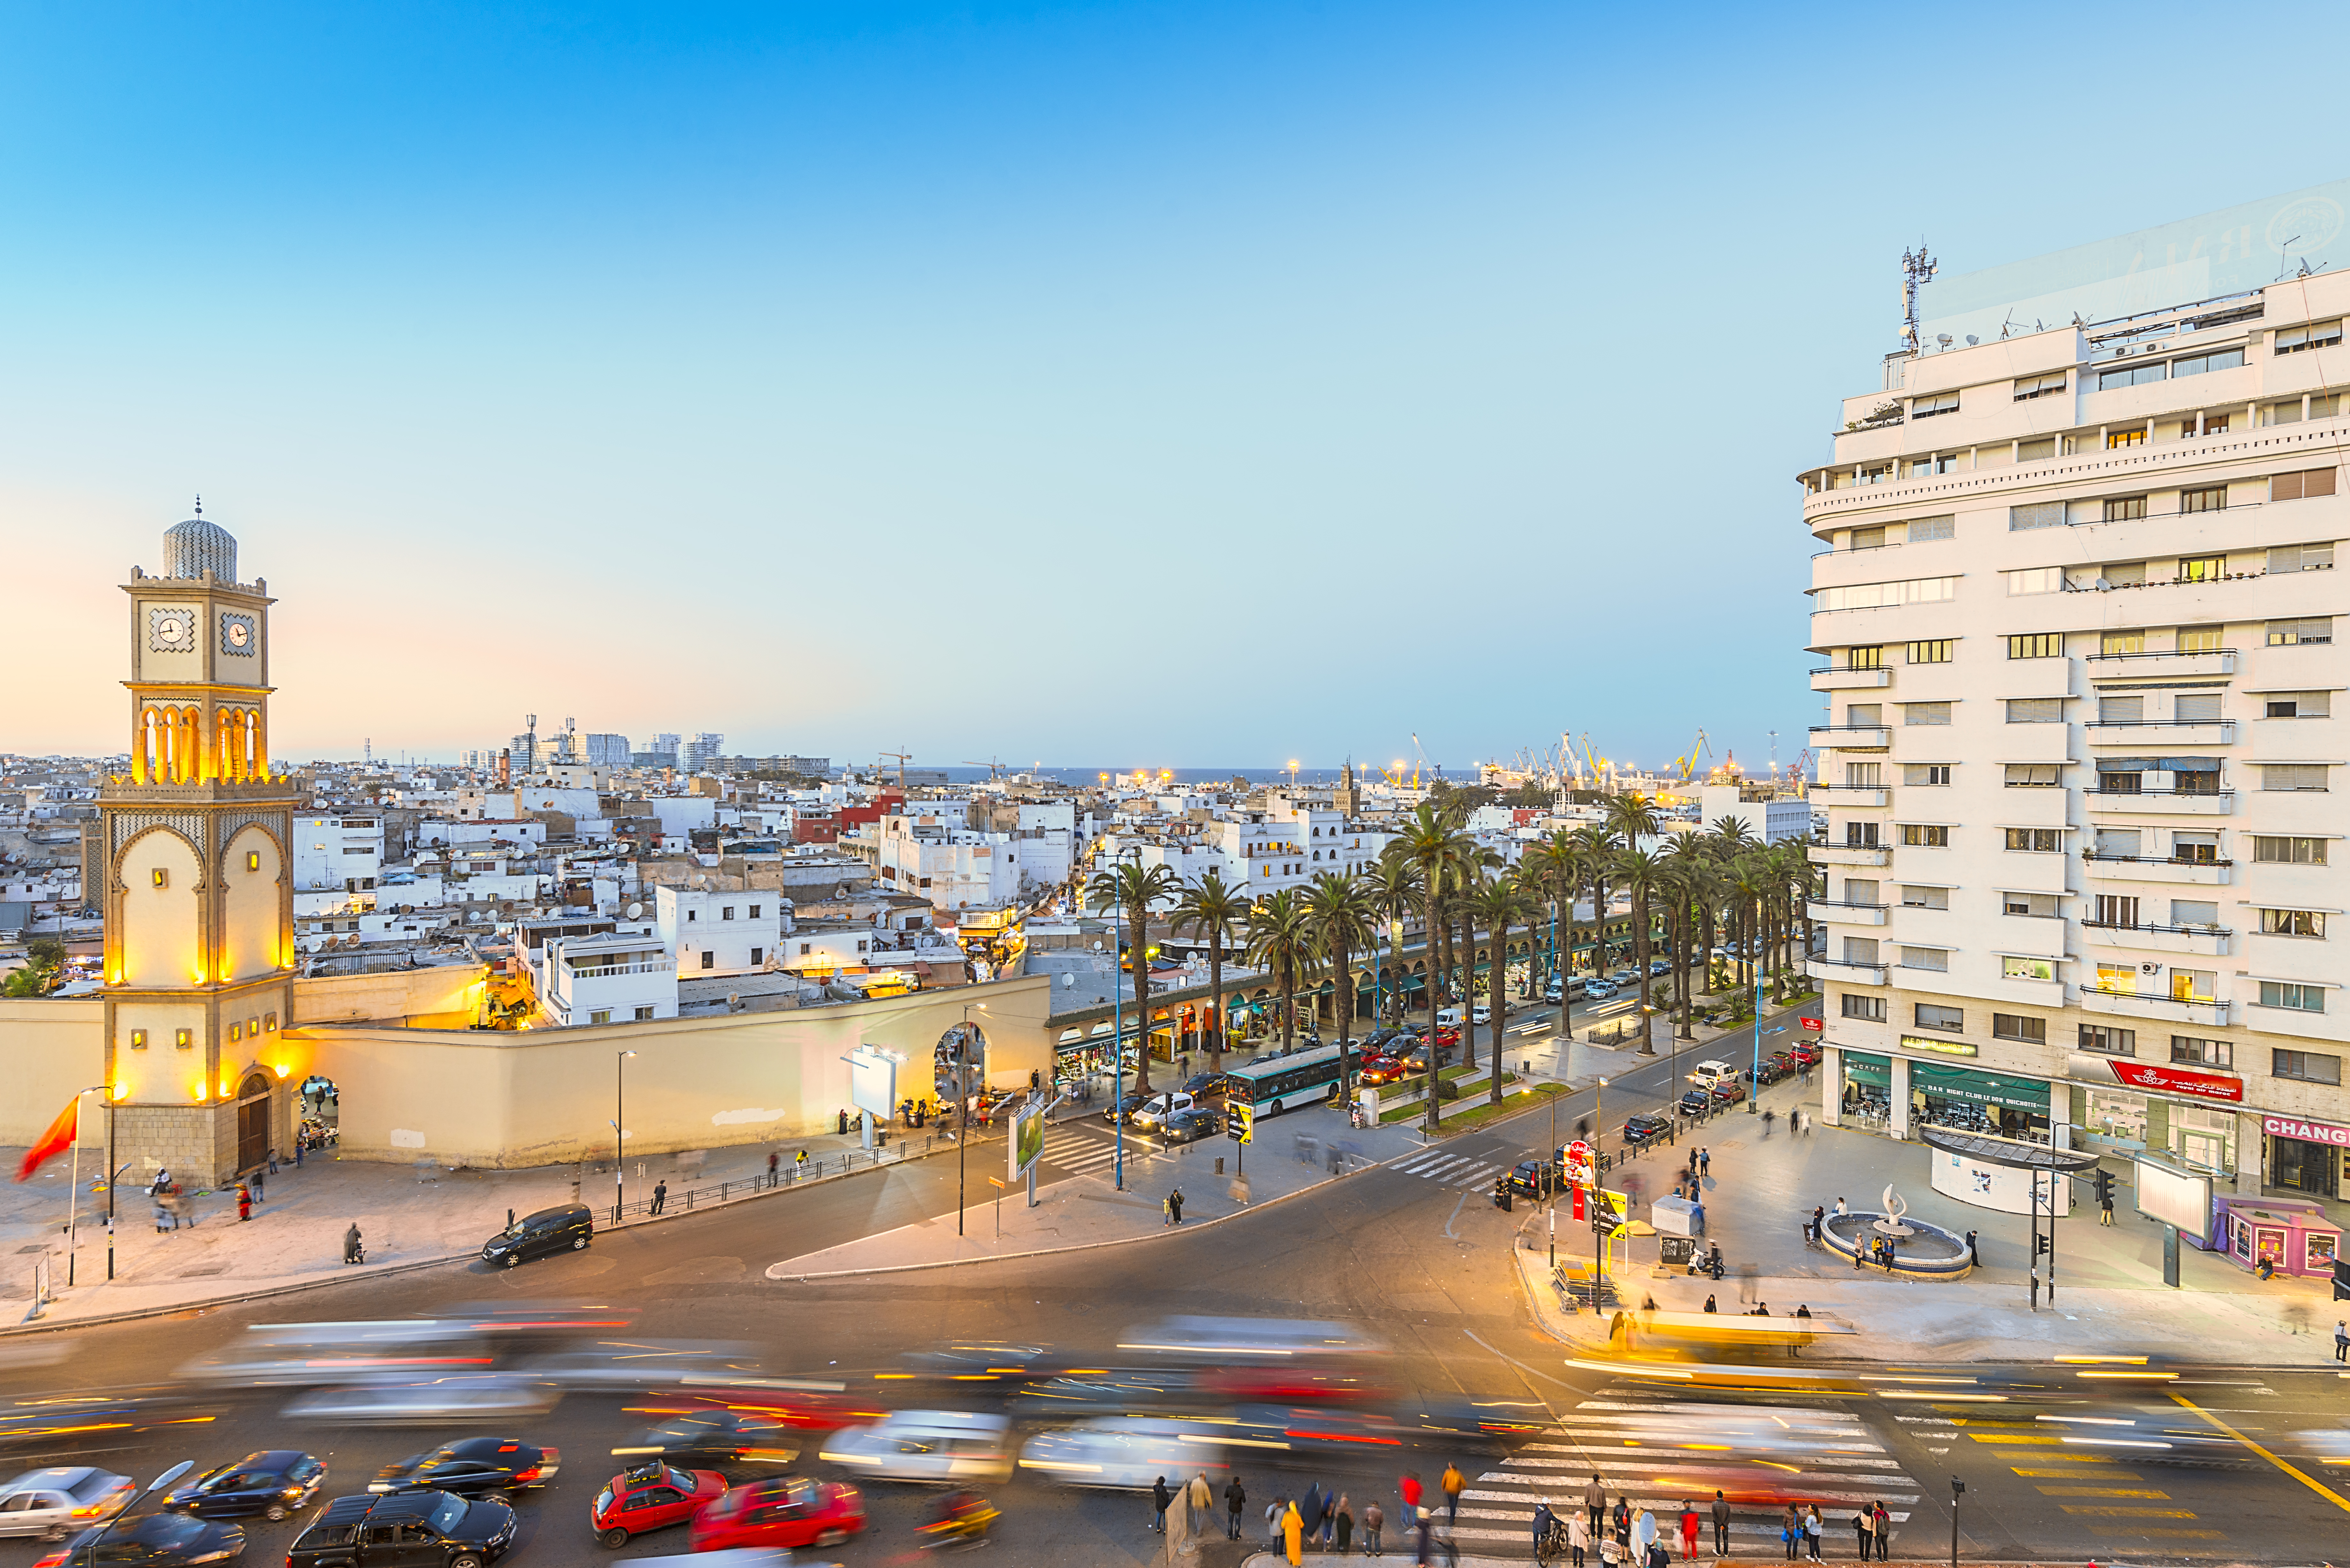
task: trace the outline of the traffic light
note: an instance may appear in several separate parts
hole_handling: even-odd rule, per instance
[[[2053,1253],[2053,1236],[2035,1231],[2033,1237],[2033,1256],[2043,1253]]]
[[[2095,1197],[2101,1208],[2109,1207],[2114,1199],[2116,1186],[2116,1178],[2113,1172],[2103,1168],[2098,1168],[2094,1171],[2093,1179]]]

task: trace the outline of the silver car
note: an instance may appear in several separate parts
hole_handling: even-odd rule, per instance
[[[548,1414],[559,1400],[562,1390],[547,1383],[492,1375],[480,1376],[452,1376],[417,1382],[379,1384],[315,1390],[294,1400],[282,1412],[288,1419],[345,1422],[366,1425],[436,1424],[470,1421],[498,1422]]]
[[[1066,1485],[1125,1490],[1147,1490],[1159,1479],[1227,1469],[1227,1464],[1214,1457],[1220,1425],[1175,1417],[1110,1417],[1039,1434],[1022,1447],[1019,1467]]]
[[[52,1542],[104,1521],[121,1511],[137,1490],[130,1478],[88,1467],[54,1467],[25,1472],[0,1489],[0,1536],[35,1535]]]
[[[1006,1480],[1014,1469],[1008,1420],[1003,1416],[955,1411],[916,1410],[893,1413],[874,1425],[844,1428],[827,1438],[819,1457],[861,1478],[923,1482]]]

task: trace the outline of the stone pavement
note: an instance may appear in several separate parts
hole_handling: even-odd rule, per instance
[[[1853,1324],[1858,1338],[1836,1340],[1832,1354],[1880,1359],[2011,1360],[2056,1353],[2134,1353],[2271,1365],[2332,1364],[2334,1308],[2326,1282],[2278,1277],[2264,1284],[2216,1254],[2182,1246],[2180,1290],[2161,1284],[2161,1230],[2131,1211],[2126,1168],[2113,1228],[2099,1226],[2085,1179],[2076,1185],[2074,1216],[2058,1222],[2055,1303],[2029,1307],[2026,1218],[1970,1207],[1930,1189],[1926,1146],[1823,1125],[1797,1138],[1785,1131],[1788,1109],[1815,1109],[1817,1090],[1788,1083],[1766,1088],[1759,1104],[1778,1114],[1767,1133],[1760,1116],[1736,1109],[1683,1132],[1678,1147],[1661,1147],[1618,1168],[1608,1183],[1636,1198],[1635,1214],[1645,1218],[1648,1199],[1669,1194],[1674,1175],[1694,1146],[1712,1154],[1703,1196],[1709,1236],[1725,1253],[1726,1278],[1655,1274],[1659,1241],[1633,1240],[1629,1273],[1610,1266],[1627,1306],[1652,1298],[1662,1311],[1699,1312],[1710,1294],[1730,1314],[1765,1303],[1779,1315],[1802,1306]],[[1976,1231],[1982,1263],[1968,1279],[1951,1283],[1888,1279],[1805,1244],[1801,1230],[1814,1205],[1877,1210],[1890,1181],[1916,1217],[1962,1233]],[[1537,1213],[1522,1225],[1517,1263],[1540,1322],[1556,1338],[1585,1345],[1606,1339],[1607,1317],[1565,1312],[1547,1278],[1545,1222]],[[1571,1252],[1579,1262],[1590,1260],[1591,1237],[1576,1230]]]
[[[1128,1134],[1124,1191],[1099,1156],[1072,1157],[1065,1140],[1083,1138],[1104,1145],[1106,1136],[1057,1129],[1047,1134],[1046,1158],[1085,1158],[1088,1172],[1039,1188],[1037,1207],[1029,1209],[1022,1189],[1007,1189],[999,1202],[977,1173],[961,1237],[951,1214],[777,1262],[765,1271],[769,1279],[783,1280],[945,1265],[1129,1241],[1168,1231],[1161,1200],[1179,1185],[1186,1195],[1183,1227],[1222,1220],[1337,1179],[1328,1157],[1338,1150],[1347,1174],[1425,1147],[1416,1127],[1351,1128],[1343,1111],[1317,1106],[1260,1122],[1243,1159],[1232,1140],[1221,1136],[1167,1149]],[[1002,1168],[1001,1158],[990,1164],[989,1176]],[[1221,1158],[1226,1174],[1215,1174]]]

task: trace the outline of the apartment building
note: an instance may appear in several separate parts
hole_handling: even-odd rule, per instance
[[[1804,519],[1815,540],[1810,628],[1825,722],[1812,732],[1827,823],[1824,898],[1810,908],[1829,939],[1811,971],[1824,982],[1828,1117],[1882,1116],[1897,1137],[1931,1120],[2076,1147],[2165,1152],[2237,1192],[2342,1196],[2350,1121],[2341,1067],[2350,1050],[2350,845],[2334,784],[2350,785],[2350,593],[2334,566],[2350,526],[2343,488],[2350,277],[2324,273],[2119,319],[1887,358],[1880,389],[1845,400],[1830,463],[1801,474]]]

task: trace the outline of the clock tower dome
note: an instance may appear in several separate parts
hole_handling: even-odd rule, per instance
[[[134,566],[124,589],[130,605],[130,771],[110,778],[99,799],[104,853],[106,1076],[117,1119],[118,1159],[140,1173],[151,1161],[206,1185],[225,1181],[291,1147],[290,1096],[280,1081],[280,1031],[290,1023],[295,955],[291,845],[296,791],[268,763],[268,595],[265,580],[238,581],[236,540],[200,512],[165,533],[161,576]]]

